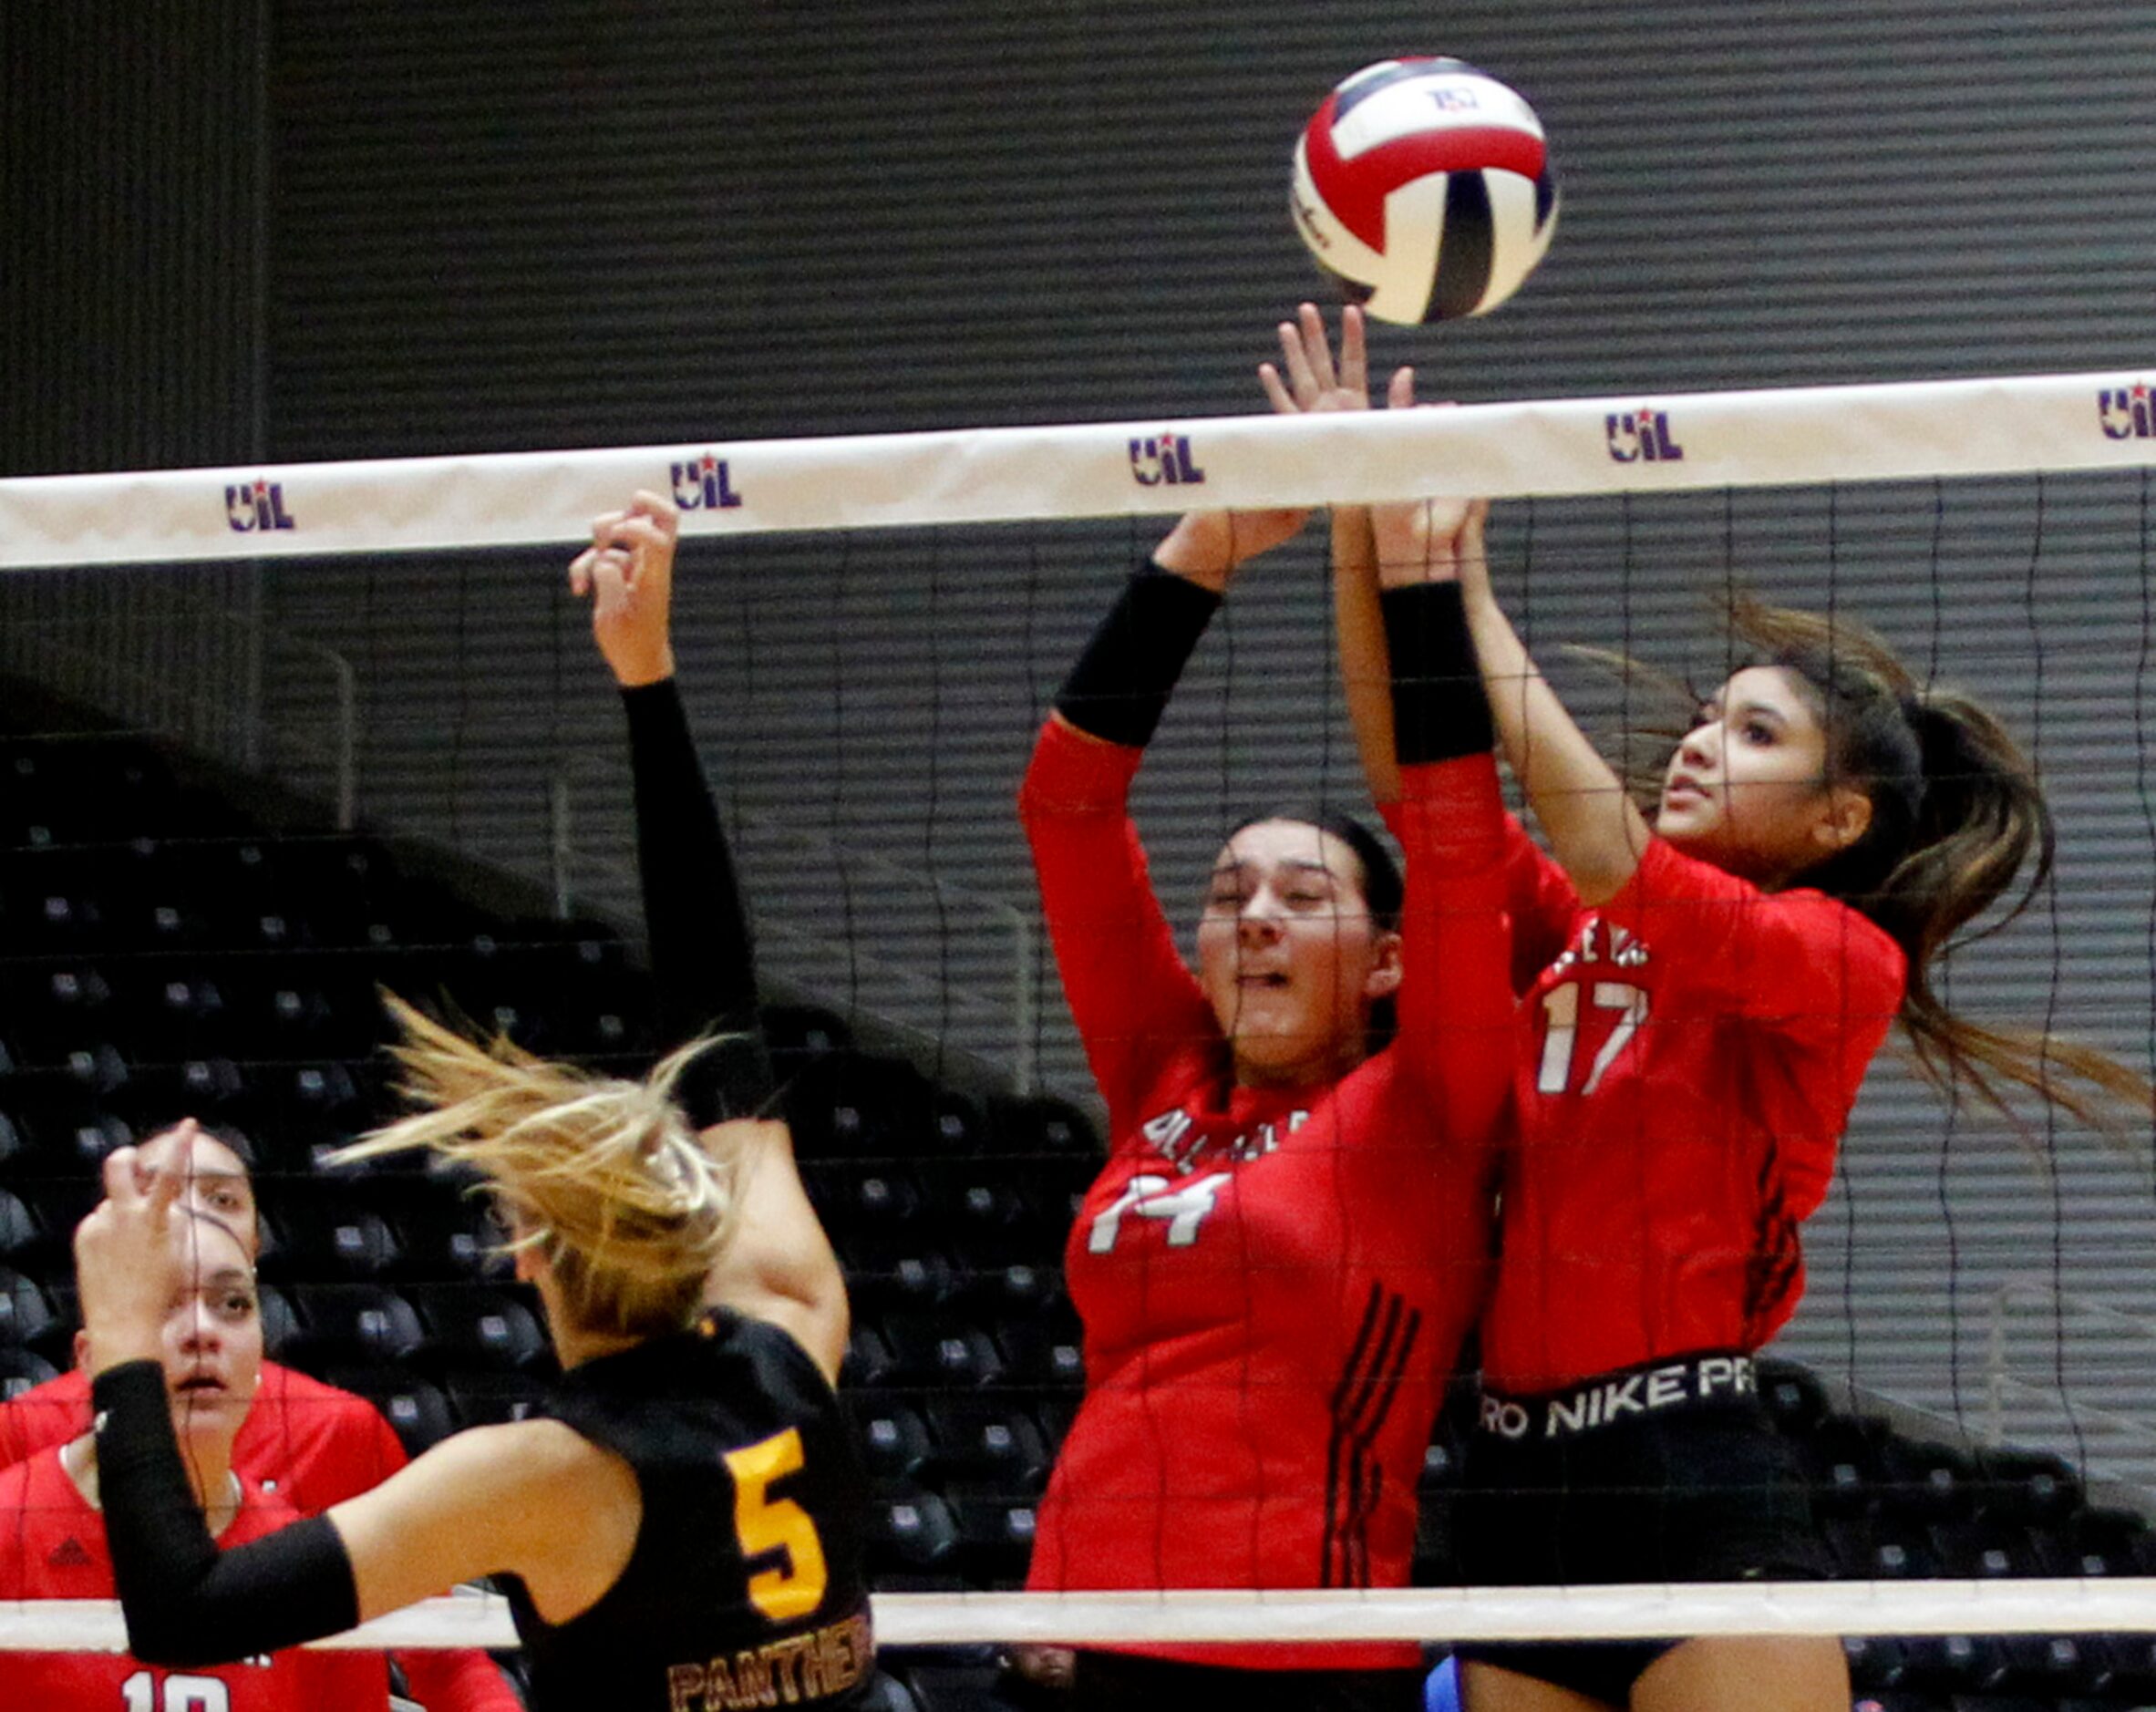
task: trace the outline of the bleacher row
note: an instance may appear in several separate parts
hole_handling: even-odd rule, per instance
[[[13,1394],[68,1363],[75,1324],[68,1243],[106,1152],[187,1114],[235,1139],[255,1169],[263,1216],[265,1332],[273,1356],[376,1400],[414,1451],[461,1427],[515,1416],[552,1367],[535,1305],[493,1255],[485,1211],[453,1180],[408,1160],[327,1173],[321,1156],[388,1113],[377,987],[456,1010],[535,1049],[634,1069],[652,1054],[648,994],[627,948],[609,927],[491,912],[434,879],[411,877],[377,841],[325,833],[274,834],[146,740],[0,736],[0,1392]],[[1060,1286],[1060,1248],[1099,1146],[1081,1110],[1054,1099],[971,1096],[935,1083],[907,1059],[857,1049],[842,1017],[811,1006],[776,1004],[765,1016],[808,1188],[847,1266],[855,1315],[845,1390],[875,1485],[872,1567],[886,1591],[1010,1587],[1023,1578],[1037,1499],[1083,1383],[1077,1323]],[[2156,1574],[2156,1539],[2137,1511],[2089,1504],[2073,1469],[2056,1456],[1934,1442],[1832,1409],[1820,1383],[1793,1364],[1763,1364],[1762,1389],[1807,1458],[1836,1561],[1850,1576]],[[2156,1704],[2156,1646],[2148,1636],[2006,1641],[1977,1637],[1849,1642],[1859,1704],[1900,1712],[2024,1712]],[[1004,1706],[988,1648],[895,1658],[881,1694],[890,1712]],[[1464,1392],[1430,1448],[1418,1579],[1447,1583],[1450,1476],[1472,1404]]]

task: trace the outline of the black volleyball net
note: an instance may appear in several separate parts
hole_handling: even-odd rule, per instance
[[[441,999],[545,1052],[628,1064],[648,1050],[620,715],[559,570],[593,515],[649,487],[685,509],[676,625],[684,690],[745,871],[804,1171],[848,1265],[857,1318],[849,1395],[878,1485],[870,1527],[882,1638],[896,1645],[1799,1632],[1883,1635],[2110,1635],[2156,1628],[2143,1584],[2156,1441],[2148,1382],[2156,1184],[2142,1136],[2110,1142],[2037,1107],[2019,1127],[1940,1100],[1887,1055],[1860,1100],[1826,1207],[1805,1227],[1810,1294],[1760,1368],[1769,1404],[1800,1443],[1841,1581],[1811,1585],[1459,1588],[1445,1532],[1462,1420],[1439,1419],[1425,1473],[1415,1588],[1020,1594],[1035,1505],[1082,1390],[1080,1329],[1058,1280],[1072,1207],[1099,1156],[1100,1112],[1058,992],[1010,802],[1047,698],[1123,572],[1181,510],[1488,494],[1500,593],[1576,715],[1596,729],[1637,723],[1636,689],[1562,646],[1614,648],[1704,685],[1729,664],[1712,603],[1734,586],[1878,627],[1921,678],[1978,692],[2034,752],[2060,829],[2056,878],[2017,923],[1949,959],[1944,986],[1974,1016],[2030,1023],[2156,1064],[2149,477],[2156,428],[2140,376],[2094,375],[1793,391],[1550,401],[1326,418],[1230,418],[0,481],[0,668],[11,676],[0,1029],[0,1383],[22,1391],[67,1365],[67,1233],[102,1151],[191,1110],[244,1139],[275,1245],[263,1263],[272,1351],[377,1401],[412,1447],[514,1410],[544,1374],[543,1341],[452,1196],[394,1172],[332,1183],[317,1157],[382,1112],[374,985]],[[1190,914],[1222,831],[1253,807],[1364,800],[1330,631],[1322,527],[1245,572],[1178,692],[1135,799],[1162,896]],[[0,1640],[15,1648],[117,1645],[109,1605],[0,1604]],[[404,1646],[506,1645],[504,1608],[485,1597],[438,1601],[374,1634]],[[2136,1681],[2133,1646],[2089,1644],[2110,1683]]]

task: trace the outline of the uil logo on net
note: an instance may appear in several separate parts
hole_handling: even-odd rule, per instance
[[[2097,399],[2099,426],[2107,438],[2117,440],[2156,438],[2156,404],[2152,404],[2151,388],[2147,381],[2137,381],[2130,385],[2099,389]]]
[[[742,504],[741,495],[734,490],[728,461],[707,450],[670,465],[673,498],[683,510],[715,510],[737,508]]]
[[[253,482],[224,486],[226,519],[229,529],[235,532],[253,532],[275,530],[291,531],[297,528],[296,521],[286,508],[281,483],[259,478]]]
[[[1129,442],[1130,461],[1134,480],[1143,486],[1199,484],[1206,480],[1205,473],[1197,465],[1190,436],[1163,431],[1161,435],[1131,438]]]
[[[1667,412],[1643,406],[1636,410],[1609,413],[1605,417],[1605,438],[1610,459],[1620,463],[1676,461],[1685,458],[1685,449],[1677,441]]]

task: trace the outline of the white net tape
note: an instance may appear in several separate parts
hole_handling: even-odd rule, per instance
[[[873,1622],[880,1645],[926,1646],[993,1642],[1060,1645],[1216,1642],[1344,1642],[1408,1637],[1436,1642],[1725,1635],[2060,1634],[2156,1633],[2156,1578],[1820,1583],[1330,1591],[878,1594]],[[505,1602],[461,1594],[432,1599],[316,1645],[353,1648],[512,1648],[517,1643]],[[123,1652],[126,1638],[118,1604],[107,1601],[0,1602],[0,1650]]]
[[[1191,506],[1254,508],[1443,495],[1507,497],[1696,490],[2145,466],[2156,461],[2156,411],[2145,376],[2095,374],[1509,403],[1398,413],[1179,419],[609,449],[0,480],[0,568],[499,546],[582,539],[592,518],[639,487],[675,491],[689,532],[719,533],[955,524],[1182,511]]]

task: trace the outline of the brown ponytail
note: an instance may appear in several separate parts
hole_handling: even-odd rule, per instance
[[[1900,1019],[1923,1075],[1951,1099],[1963,1083],[2011,1119],[2006,1084],[2027,1090],[2100,1128],[2120,1131],[2129,1111],[2139,1124],[2156,1108],[2156,1088],[2106,1052],[2043,1031],[1981,1026],[1952,1012],[1932,985],[1933,964],[1950,953],[1997,932],[2022,913],[2050,878],[2055,848],[2054,824],[2030,762],[2001,722],[1976,701],[1950,690],[1922,691],[1880,637],[1861,625],[1764,603],[1741,593],[1727,603],[1731,633],[1755,651],[1752,664],[1779,666],[1807,686],[1827,737],[1828,784],[1859,783],[1873,804],[1872,824],[1858,843],[1802,875],[1800,882],[1839,897],[1881,926],[1903,947],[1909,965]],[[2011,895],[2004,912],[1977,925],[1992,905]]]

